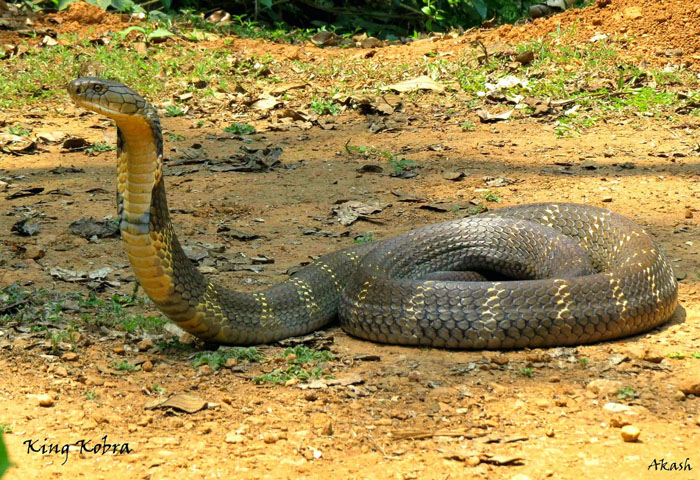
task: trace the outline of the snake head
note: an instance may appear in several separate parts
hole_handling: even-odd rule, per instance
[[[142,113],[148,104],[145,99],[123,84],[115,81],[92,77],[82,77],[69,82],[67,89],[73,101],[77,104],[85,108],[107,116],[115,120],[119,120],[137,114]]]

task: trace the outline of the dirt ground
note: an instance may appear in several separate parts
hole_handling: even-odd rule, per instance
[[[338,381],[277,385],[250,381],[287,360],[230,365],[216,370],[191,364],[195,353],[211,347],[197,343],[188,351],[161,351],[152,346],[172,333],[144,334],[79,326],[74,351],[55,351],[44,335],[17,323],[0,324],[0,417],[13,466],[6,479],[89,478],[295,478],[430,479],[469,478],[538,479],[697,478],[700,471],[700,396],[679,391],[700,382],[700,286],[698,116],[679,114],[672,120],[642,115],[610,116],[576,137],[556,136],[552,119],[527,117],[485,125],[460,100],[465,94],[427,93],[404,101],[396,124],[372,134],[377,119],[349,110],[311,125],[285,124],[283,129],[258,114],[236,118],[259,129],[254,135],[224,135],[201,113],[162,118],[166,141],[166,183],[176,231],[186,246],[207,251],[219,245],[228,253],[275,259],[258,272],[246,270],[221,271],[203,259],[206,275],[231,288],[253,290],[284,280],[288,270],[316,256],[342,248],[369,231],[377,241],[422,225],[463,216],[478,207],[496,208],[538,201],[571,201],[610,208],[642,224],[664,249],[679,278],[680,307],[670,322],[645,334],[612,342],[569,348],[498,352],[468,352],[380,345],[349,337],[335,325],[309,340],[312,346],[326,345],[335,357],[323,368]],[[72,233],[69,224],[83,218],[114,218],[114,153],[65,152],[59,144],[47,144],[34,155],[0,155],[0,243],[0,288],[16,283],[23,288],[88,295],[87,282],[66,282],[50,274],[57,267],[85,271],[112,268],[96,295],[131,294],[134,278],[119,238],[87,240]],[[609,6],[568,13],[522,26],[470,32],[466,36],[380,48],[368,62],[402,62],[437,49],[458,49],[474,40],[516,42],[574,22],[581,26],[570,42],[584,42],[594,33],[620,34],[635,28],[639,35],[619,53],[657,65],[674,64],[697,70],[700,58],[699,11],[688,2],[614,1]],[[101,117],[86,114],[63,96],[31,110],[3,111],[4,122],[32,125],[34,134],[60,131],[89,141],[115,143],[115,128]],[[211,165],[239,153],[241,148],[282,147],[282,167],[263,172],[212,171]],[[347,200],[382,203],[382,210],[347,226],[339,225],[332,208]],[[348,153],[346,145],[375,147],[406,159],[417,177],[397,178],[385,158]],[[211,48],[231,48],[289,58],[301,47],[235,39],[227,45],[212,43]],[[206,406],[193,414],[174,408],[150,408],[155,400],[186,393]],[[40,221],[39,232],[27,238],[11,230],[18,220],[34,214]],[[318,49],[308,44],[318,61],[364,52],[358,49]],[[54,28],[80,32],[82,18],[74,12]],[[103,454],[93,446],[105,442],[128,445],[129,452]],[[629,424],[641,432],[637,442],[623,442],[621,426]],[[75,444],[89,440],[89,448],[44,454],[41,450]],[[127,372],[113,367],[124,360],[149,367]],[[284,351],[283,345],[258,347],[270,359]],[[252,232],[258,238],[237,240],[230,230]],[[158,313],[149,303],[134,308],[150,316]],[[40,193],[14,196],[18,191],[40,187]],[[473,130],[459,127],[465,119],[475,124]],[[63,317],[81,316],[78,308]]]

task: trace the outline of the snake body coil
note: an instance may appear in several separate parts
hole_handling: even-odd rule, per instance
[[[645,331],[669,319],[678,304],[676,279],[662,252],[640,227],[620,215],[595,207],[561,203],[522,205],[460,220],[426,226],[377,244],[359,245],[324,256],[284,282],[257,293],[231,291],[209,282],[185,256],[170,222],[162,173],[162,134],[155,108],[126,86],[113,81],[87,77],[70,82],[68,89],[75,103],[114,119],[118,128],[118,210],[122,236],[133,270],[146,293],[163,313],[187,331],[209,341],[232,344],[266,343],[316,330],[339,315],[343,328],[352,335],[381,342],[473,349],[495,349],[579,344],[611,339]],[[494,272],[513,281],[454,281],[473,278],[461,271]]]

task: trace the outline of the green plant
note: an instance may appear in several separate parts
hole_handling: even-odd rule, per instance
[[[132,25],[123,30],[116,32],[115,36],[122,42],[130,32],[137,32],[141,34],[144,40],[148,41],[165,39],[166,38],[175,35],[170,31],[163,28],[152,28],[149,24],[145,27],[136,25]]]
[[[12,431],[12,429],[10,425],[6,423],[0,423],[0,433],[8,433]]]
[[[700,359],[700,352],[696,352],[692,354],[692,357],[695,359]]]
[[[18,124],[10,126],[8,130],[10,134],[20,136],[29,136],[31,132],[31,130],[27,128],[20,124]]]
[[[152,390],[160,395],[167,395],[167,390],[157,384],[155,384],[152,386]]]
[[[87,148],[86,152],[92,155],[94,155],[105,152],[111,151],[116,149],[116,146],[105,142],[95,142],[92,146]]]
[[[329,351],[325,350],[317,351],[302,345],[300,345],[290,348],[288,348],[278,357],[285,360],[288,367],[275,369],[273,371],[254,378],[252,382],[259,383],[268,383],[283,384],[290,380],[295,379],[302,381],[321,378],[324,369],[321,364],[332,360],[333,356]]]
[[[256,128],[251,125],[247,124],[236,123],[232,123],[231,125],[223,128],[223,131],[228,133],[235,134],[252,134],[256,132]]]
[[[225,365],[227,360],[231,358],[239,360],[244,360],[250,362],[259,362],[263,360],[264,356],[258,352],[255,347],[220,347],[216,352],[200,352],[196,354],[193,363],[195,368],[207,363],[212,369],[216,370]]]
[[[115,369],[120,370],[130,371],[134,371],[140,369],[140,367],[139,366],[135,366],[130,363],[126,360],[121,360],[123,361],[115,362],[114,365]]]
[[[187,113],[177,105],[168,105],[165,110],[165,115],[168,117],[176,117],[183,116]]]
[[[469,121],[464,121],[459,124],[463,132],[472,131],[476,130],[476,125],[473,123]]]
[[[141,314],[137,314],[124,317],[120,322],[125,331],[132,332],[138,329],[148,332],[158,332],[162,331],[162,327],[168,322],[162,315],[149,316],[145,316]]]
[[[319,115],[337,115],[340,111],[340,107],[331,99],[327,99],[315,98],[311,100],[310,106],[313,111]]]
[[[495,193],[493,192],[485,192],[484,195],[484,199],[488,202],[500,203],[501,201],[500,197]]]
[[[370,243],[374,241],[373,233],[371,232],[365,232],[365,233],[359,236],[354,239],[354,243],[359,244]]]
[[[393,167],[392,174],[396,176],[403,175],[404,171],[411,168],[416,165],[416,162],[404,159],[391,158],[390,163]]]
[[[673,352],[675,353],[670,353],[666,355],[668,358],[677,359],[682,359],[685,357],[684,354],[683,354],[679,352]]]
[[[171,142],[177,141],[181,141],[185,139],[185,136],[183,135],[178,134],[168,133],[168,140]]]
[[[97,397],[96,391],[90,390],[89,389],[85,391],[85,395],[86,399],[91,401],[96,399]]]
[[[619,387],[617,398],[621,400],[630,399],[635,398],[639,396],[637,392],[632,388],[628,386],[624,386],[620,388]]]
[[[533,375],[533,368],[529,367],[525,367],[521,366],[518,371],[519,371],[520,374],[529,378],[531,378]]]
[[[4,441],[2,432],[0,434],[0,478],[3,477],[7,470],[13,465],[10,461]]]
[[[584,368],[588,366],[589,363],[589,359],[587,358],[580,358],[579,360],[579,364]]]

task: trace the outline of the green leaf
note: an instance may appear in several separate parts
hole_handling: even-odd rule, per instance
[[[58,2],[57,7],[59,11],[62,10],[63,10],[73,3],[74,3],[78,0],[58,0]]]
[[[88,3],[97,6],[105,10],[110,6],[111,6],[112,0],[85,0],[87,4]]]
[[[169,37],[174,35],[173,33],[165,29],[159,28],[147,34],[147,39],[149,40]]]
[[[2,433],[0,433],[0,477],[2,477],[7,470],[12,466],[12,463],[10,462],[6,447],[4,443]]]
[[[120,37],[119,38],[123,40],[127,35],[133,31],[137,31],[145,35],[146,33],[145,29],[139,26],[134,25],[116,33],[116,35]]]
[[[271,9],[272,7],[272,0],[259,0],[259,4],[263,7],[267,9]]]
[[[488,12],[488,8],[484,0],[471,0],[471,3],[473,7],[477,12],[484,21],[487,17]]]

